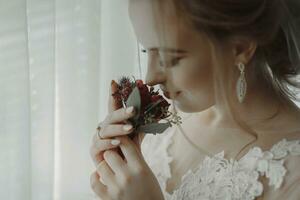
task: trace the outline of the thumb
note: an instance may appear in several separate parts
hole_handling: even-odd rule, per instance
[[[117,91],[118,91],[118,85],[113,79],[111,82],[110,93],[109,97],[108,108],[109,112],[111,112],[118,109],[122,107],[121,104],[111,95],[114,93]]]

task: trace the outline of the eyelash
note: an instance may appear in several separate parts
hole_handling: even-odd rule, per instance
[[[169,66],[167,63],[167,67],[174,67],[178,65],[181,59],[180,57],[176,57],[178,58],[171,59],[169,63],[171,64]],[[161,61],[159,61],[161,67],[162,66],[163,67],[164,66],[163,61],[159,60]]]
[[[170,64],[171,62],[171,64],[170,68],[172,66],[173,67],[179,64],[179,63],[182,58],[183,57],[178,57],[171,59]],[[162,60],[159,60],[160,67],[161,65],[163,68],[164,65]],[[140,50],[144,53],[146,53],[148,52],[144,49]]]

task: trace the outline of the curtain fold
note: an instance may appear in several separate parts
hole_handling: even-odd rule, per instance
[[[137,44],[127,13],[127,1],[121,0],[92,0],[88,1],[54,0],[12,0],[8,1],[0,0],[0,199],[11,200],[51,200],[78,200],[97,199],[90,188],[90,175],[95,169],[89,155],[89,147],[97,125],[106,116],[110,79],[116,79],[122,75],[134,75],[138,78],[142,78],[138,67]]]
[[[90,188],[90,175],[95,169],[89,155],[89,150],[92,137],[95,133],[97,124],[104,119],[107,113],[109,90],[111,78],[117,80],[121,75],[132,76],[143,79],[146,71],[147,56],[138,53],[141,47],[137,42],[128,17],[127,1],[121,0],[10,0],[0,0],[0,200],[82,200],[97,199]]]
[[[1,64],[0,71],[0,89],[1,87],[0,97],[1,101],[0,106],[1,117],[0,115],[1,123],[0,161],[1,163],[0,168],[1,172],[0,181],[1,186],[0,199],[29,199],[31,196],[31,184],[27,184],[31,181],[31,142],[32,137],[30,133],[31,131],[30,96],[29,68],[28,51],[28,40],[26,22],[26,1],[12,0],[5,5],[1,2],[0,9],[0,20],[1,24],[0,29],[1,38],[0,45],[0,60]],[[16,12],[11,12],[13,10]]]
[[[29,90],[31,113],[31,124],[30,122],[31,129],[29,133],[31,136],[31,143],[29,144],[31,147],[31,184],[29,181],[28,185],[31,185],[31,195],[30,199],[34,200],[45,199],[49,200],[53,199],[54,179],[54,173],[55,153],[54,149],[55,141],[55,87],[55,41],[55,1],[35,0],[27,0],[26,8],[27,16],[28,48],[29,71],[28,72],[30,77],[29,80],[30,86]]]

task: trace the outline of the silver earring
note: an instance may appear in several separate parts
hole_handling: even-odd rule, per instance
[[[238,79],[236,86],[236,91],[237,97],[239,102],[242,103],[245,97],[247,89],[247,85],[245,77],[245,65],[243,63],[239,63],[238,66],[238,67],[240,71],[240,77]]]

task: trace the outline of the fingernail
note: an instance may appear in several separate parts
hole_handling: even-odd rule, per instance
[[[120,144],[120,140],[114,139],[115,140],[111,140],[111,144],[113,145],[117,145]]]
[[[111,82],[111,87],[113,85],[114,81],[113,79]]]
[[[132,129],[132,125],[128,124],[126,125],[124,125],[123,128],[125,131],[130,131],[128,130]]]
[[[134,108],[132,105],[131,107],[127,108],[126,111],[127,114],[131,114],[133,112]]]

